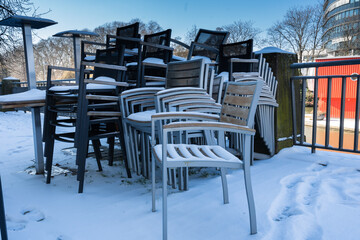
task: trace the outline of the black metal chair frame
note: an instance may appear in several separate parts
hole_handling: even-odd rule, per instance
[[[6,240],[8,239],[7,232],[6,221],[5,212],[3,196],[1,180],[1,176],[0,178],[0,222],[1,238],[2,240]]]
[[[227,44],[222,44],[220,47],[219,52],[218,71],[219,73],[224,72],[229,72],[229,81],[233,81],[233,71],[240,72],[250,72],[254,69],[254,64],[258,61],[252,61],[248,60],[254,58],[253,47],[253,38],[245,41]]]
[[[76,125],[77,129],[77,135],[75,140],[77,143],[77,156],[76,160],[78,165],[78,173],[77,178],[79,182],[79,193],[83,192],[85,169],[87,150],[87,142],[90,140],[97,140],[103,138],[109,138],[118,137],[120,141],[127,174],[130,179],[131,175],[126,156],[124,138],[121,119],[120,110],[119,102],[117,97],[122,90],[129,85],[123,81],[126,69],[123,65],[124,45],[123,48],[118,51],[119,65],[115,65],[103,63],[94,63],[82,62],[80,72],[78,110],[78,116]],[[95,82],[84,78],[85,66],[89,65],[95,67],[95,69],[104,69],[107,71],[113,71],[118,72],[116,77],[117,81],[114,85],[117,86],[112,95],[110,96],[99,96],[99,99],[105,103],[97,103],[91,104],[89,99],[87,99],[87,91],[86,87],[87,83]],[[116,127],[107,131],[88,131],[94,126],[101,124],[108,124],[111,123]],[[95,114],[98,118],[94,117],[90,117],[88,113],[89,109],[103,111],[104,107],[107,111],[108,107],[109,107],[117,112],[102,112],[105,114],[100,117]],[[116,106],[107,104],[107,100],[113,103],[117,103]],[[102,50],[103,52],[110,51],[113,49]],[[94,76],[98,76],[95,73]]]

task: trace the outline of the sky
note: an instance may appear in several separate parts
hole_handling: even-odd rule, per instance
[[[78,30],[87,29],[92,30],[97,27],[106,23],[114,21],[120,21],[127,22],[135,18],[139,18],[146,23],[153,20],[159,23],[163,29],[172,28],[172,37],[182,36],[195,25],[200,28],[211,29],[229,24],[239,20],[246,21],[252,21],[256,27],[264,32],[274,23],[282,19],[286,11],[292,7],[299,6],[314,5],[318,0],[225,0],[220,1],[208,0],[179,0],[175,1],[167,0],[89,0],[33,0],[33,2],[38,9],[38,13],[50,12],[41,17],[46,18],[59,22],[57,24],[37,31],[37,35],[43,38],[47,38],[58,32],[75,29]]]

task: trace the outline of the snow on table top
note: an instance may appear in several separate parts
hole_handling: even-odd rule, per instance
[[[4,104],[5,103],[27,102],[35,101],[39,101],[44,100],[45,102],[45,95],[46,95],[44,90],[34,89],[32,89],[27,91],[19,93],[4,95],[0,96],[0,103]]]

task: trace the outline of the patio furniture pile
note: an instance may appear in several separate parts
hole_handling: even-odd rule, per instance
[[[86,162],[88,156],[90,142],[93,147],[98,168],[102,172],[101,161],[103,157],[100,148],[102,144],[108,144],[108,163],[111,167],[114,161],[122,161],[129,179],[136,174],[152,180],[152,210],[155,211],[155,175],[158,167],[162,173],[163,223],[163,239],[167,239],[167,185],[184,190],[189,189],[189,168],[213,167],[219,170],[222,183],[224,204],[229,202],[226,174],[226,168],[243,169],[249,210],[251,235],[257,233],[255,210],[250,173],[250,165],[254,157],[254,138],[256,131],[264,139],[271,156],[275,152],[274,135],[274,108],[278,106],[275,99],[277,82],[264,58],[260,56],[256,59],[253,50],[253,39],[235,43],[226,43],[229,33],[224,31],[216,31],[201,29],[190,46],[171,38],[171,29],[143,36],[139,35],[139,22],[116,29],[116,35],[107,35],[105,43],[81,41],[81,62],[78,68],[66,68],[59,66],[48,66],[48,73],[44,114],[43,139],[45,144],[44,155],[46,159],[46,183],[52,182],[52,168],[54,160],[54,147],[57,141],[72,142],[76,149],[77,179],[79,183],[78,193],[82,193],[84,189]],[[74,83],[61,86],[55,85],[52,76],[54,71],[74,71],[77,79]],[[186,59],[174,55],[171,43],[180,45],[189,51]],[[123,159],[115,159],[114,152],[116,140],[119,142]]]

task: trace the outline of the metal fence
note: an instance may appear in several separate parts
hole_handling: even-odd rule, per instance
[[[14,82],[13,85],[13,93],[19,93],[28,90],[28,83],[26,82]],[[50,82],[54,85],[53,86],[72,85],[76,83],[75,79],[65,79],[61,80],[53,80]],[[44,90],[46,89],[47,81],[37,81],[36,84],[37,88],[40,89]],[[2,94],[1,92],[0,96]],[[1,89],[1,84],[0,87]]]
[[[293,144],[296,145],[311,147],[313,154],[317,148],[360,153],[358,145],[359,141],[359,113],[360,101],[359,97],[360,91],[360,87],[359,74],[339,75],[329,75],[319,76],[318,73],[320,67],[330,67],[350,65],[356,65],[360,64],[360,59],[349,60],[309,63],[300,63],[292,64],[290,68],[295,71],[299,69],[310,68],[314,68],[315,72],[314,76],[296,76],[295,72],[291,78],[292,106],[293,128]],[[344,148],[344,128],[346,97],[346,85],[349,78],[356,81],[356,98],[355,109],[354,128],[353,132],[351,135],[354,145],[350,148]],[[330,145],[329,141],[330,137],[331,105],[331,100],[332,92],[339,89],[333,89],[334,84],[331,83],[336,80],[341,81],[340,116],[339,120],[338,135],[338,147]],[[317,124],[318,118],[318,100],[319,80],[327,83],[327,91],[325,119],[325,139],[324,144],[317,144],[317,132],[319,128]],[[305,142],[305,100],[307,89],[307,80],[313,80],[314,84],[313,98],[312,117],[311,143]],[[295,94],[296,84],[300,84],[300,94]],[[296,99],[298,95],[301,99]]]

